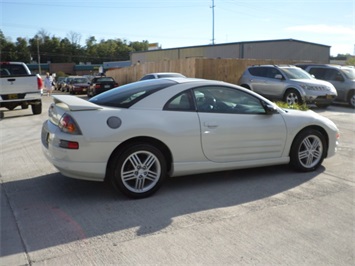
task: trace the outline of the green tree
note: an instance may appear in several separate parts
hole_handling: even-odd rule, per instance
[[[30,50],[28,48],[28,43],[26,39],[19,37],[18,37],[15,45],[16,47],[17,52],[17,56],[16,61],[22,61],[20,62],[30,63],[32,59],[31,56]]]
[[[0,38],[1,60],[13,61],[17,60],[26,62],[30,62],[32,60],[42,63],[52,62],[53,63],[71,63],[90,62],[94,64],[101,64],[105,61],[118,61],[129,60],[131,51],[143,51],[148,49],[149,41],[144,41],[140,42],[136,41],[129,43],[127,40],[118,38],[117,39],[101,40],[99,43],[93,35],[86,40],[86,45],[81,47],[80,43],[81,35],[74,32],[70,32],[67,37],[62,39],[58,37],[52,36],[45,30],[41,28],[34,37],[28,40],[24,38],[18,37],[16,43],[8,41],[0,29]]]

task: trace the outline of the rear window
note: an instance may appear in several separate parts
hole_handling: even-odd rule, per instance
[[[124,108],[128,108],[142,99],[160,90],[171,86],[177,84],[177,82],[171,80],[157,79],[152,80],[140,81],[121,86],[100,94],[90,99],[89,101],[98,105],[113,107]]]
[[[24,67],[23,65],[19,64],[15,64],[1,63],[0,66],[0,75],[3,76],[20,75],[28,75],[27,71]]]
[[[73,83],[88,83],[89,82],[88,79],[84,78],[75,78],[73,81]]]
[[[93,81],[93,83],[102,82],[115,82],[113,78],[107,77],[104,77],[100,78],[95,78]]]

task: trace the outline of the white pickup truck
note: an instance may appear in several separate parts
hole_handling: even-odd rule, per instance
[[[43,82],[41,77],[36,74],[32,74],[25,63],[19,62],[0,62],[0,108],[7,108],[8,110],[12,110],[19,106],[23,109],[27,109],[30,104],[31,106],[33,114],[41,114],[42,110],[41,90],[43,86]],[[0,110],[0,119],[3,118],[3,111]]]

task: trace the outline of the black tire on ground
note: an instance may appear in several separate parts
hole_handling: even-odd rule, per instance
[[[42,112],[42,103],[38,103],[40,104],[33,104],[31,105],[32,111],[32,112],[34,115],[41,114]]]
[[[348,104],[353,108],[355,108],[355,91],[353,91],[349,93],[348,100]]]
[[[325,139],[322,133],[317,130],[313,129],[305,129],[298,134],[294,140],[291,148],[290,155],[290,163],[295,169],[303,172],[307,172],[316,170],[322,163],[326,154],[327,146]]]
[[[297,104],[303,104],[303,101],[300,94],[297,90],[293,89],[288,89],[290,90],[287,90],[284,96],[284,102],[285,102],[290,105]]]
[[[128,197],[137,199],[140,198],[144,198],[152,195],[158,190],[165,179],[167,173],[166,160],[161,151],[150,144],[142,143],[137,143],[123,149],[123,151],[116,153],[110,163],[109,168],[109,177],[114,187]]]

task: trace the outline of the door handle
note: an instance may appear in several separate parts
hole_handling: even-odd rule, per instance
[[[214,128],[218,127],[218,124],[215,122],[204,122],[204,126],[210,128]]]

